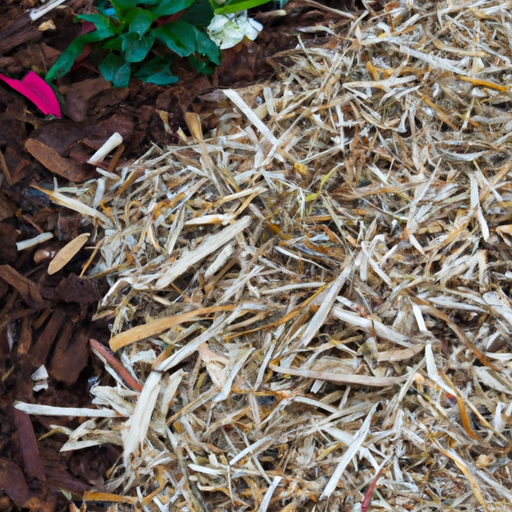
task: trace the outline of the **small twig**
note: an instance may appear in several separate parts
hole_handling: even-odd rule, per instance
[[[132,389],[136,391],[142,391],[143,386],[136,381],[130,374],[119,360],[110,349],[92,338],[89,342],[93,350],[111,366],[118,374],[125,383]]]
[[[376,487],[378,481],[383,471],[384,467],[382,466],[377,473],[375,477],[371,483],[366,493],[361,506],[361,511],[363,512],[367,512],[368,509],[370,505],[372,497]]]

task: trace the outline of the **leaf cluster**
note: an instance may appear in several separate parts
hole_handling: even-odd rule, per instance
[[[267,3],[270,0],[227,0],[220,5],[213,0],[112,0],[100,2],[97,14],[82,14],[75,19],[94,25],[94,29],[80,36],[69,45],[49,71],[46,77],[46,82],[52,82],[68,73],[77,59],[85,50],[87,46],[91,45],[91,59],[97,61],[99,71],[104,78],[112,83],[114,87],[128,87],[131,75],[143,81],[160,85],[169,85],[179,80],[170,69],[174,55],[187,58],[192,66],[203,74],[211,74],[221,60],[221,53],[217,46],[208,36],[205,30],[215,14],[224,14],[236,12]]]

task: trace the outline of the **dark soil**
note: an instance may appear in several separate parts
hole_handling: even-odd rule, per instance
[[[276,64],[272,56],[297,44],[297,27],[326,23],[332,15],[319,10],[290,6],[291,15],[280,19],[262,16],[266,28],[257,40],[224,52],[222,66],[210,77],[198,75],[178,59],[173,66],[180,80],[175,86],[161,87],[132,80],[128,89],[113,89],[87,61],[83,61],[56,84],[67,105],[62,119],[48,119],[23,97],[0,82],[0,470],[0,512],[21,508],[49,512],[69,506],[69,497],[78,500],[86,489],[102,488],[106,472],[120,456],[120,449],[111,446],[68,452],[58,452],[68,437],[56,430],[56,425],[75,429],[80,421],[70,418],[30,417],[12,407],[18,401],[66,407],[83,407],[91,404],[89,389],[98,380],[109,381],[97,360],[90,357],[89,337],[107,343],[110,331],[106,322],[91,320],[106,284],[78,277],[93,248],[87,246],[62,271],[50,276],[47,272],[48,263],[57,250],[80,234],[92,230],[92,226],[76,213],[54,205],[31,185],[52,189],[54,177],[63,185],[68,181],[79,183],[95,177],[98,172],[86,161],[113,133],[119,132],[124,138],[123,150],[99,165],[112,171],[139,156],[153,143],[163,146],[177,140],[176,132],[180,127],[186,132],[183,114],[190,110],[202,113],[206,124],[215,122],[212,103],[197,99],[221,87],[237,87],[270,77]],[[0,0],[0,72],[20,79],[30,70],[45,73],[61,53],[80,32],[80,25],[72,22],[77,13],[90,12],[92,0],[68,0],[65,8],[57,8],[33,24],[24,10],[40,3],[36,0]],[[31,374],[44,364],[50,376],[48,389],[34,392]],[[48,232],[53,233],[53,239],[34,248],[18,251],[15,243]],[[40,31],[40,24],[53,19],[55,29]],[[304,42],[317,35],[302,33]],[[331,2],[333,7],[344,8],[341,2]]]

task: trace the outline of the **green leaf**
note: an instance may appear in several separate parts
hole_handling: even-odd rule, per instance
[[[195,1],[193,0],[161,0],[156,7],[151,9],[151,11],[156,17],[167,16],[174,14],[187,8]]]
[[[123,64],[125,62],[121,58],[110,52],[107,56],[98,67],[100,72],[105,80],[112,81],[115,74]]]
[[[77,20],[78,19],[90,22],[94,24],[96,28],[96,32],[104,39],[111,37],[119,33],[118,27],[112,23],[108,17],[101,14],[85,14],[77,16]]]
[[[127,62],[117,71],[112,82],[114,87],[125,88],[129,88],[129,83],[131,72],[131,64]]]
[[[196,0],[193,5],[191,5],[180,19],[180,21],[186,22],[199,28],[204,28],[208,26],[213,18],[214,14],[213,9],[209,1],[210,0]]]
[[[147,83],[152,83],[158,85],[169,85],[177,82],[179,80],[168,68],[157,74],[152,75],[144,80],[143,81]]]
[[[103,39],[98,31],[94,31],[79,37],[69,45],[59,57],[55,63],[50,69],[47,74],[45,80],[49,82],[53,81],[65,75],[71,68],[75,60],[81,53],[84,47],[88,43],[97,42]]]
[[[184,23],[179,21],[177,22],[169,23],[161,26],[153,31],[153,34],[171,50],[181,57],[184,57],[192,54],[195,50],[195,38],[194,40],[192,29],[195,29],[190,25],[184,24],[191,28],[185,29],[177,30],[177,24]]]
[[[188,56],[195,52],[206,57],[215,64],[220,64],[220,51],[214,42],[209,39],[207,35],[188,23],[181,21],[178,21],[166,24],[152,31],[156,37],[164,43],[170,49],[182,57]]]
[[[133,9],[140,3],[144,3],[143,2],[139,2],[139,0],[111,0],[112,7],[113,6],[116,10],[117,11],[124,11],[128,10]]]
[[[267,3],[271,0],[236,0],[226,5],[213,9],[216,15],[232,13],[238,12],[243,10],[247,10]]]
[[[104,78],[112,83],[114,87],[121,87],[125,88],[129,86],[129,82],[131,71],[131,64],[125,61],[121,58],[112,53],[110,53],[99,66],[99,70]]]
[[[155,35],[151,32],[140,39],[137,33],[129,33],[123,35],[122,50],[124,53],[125,60],[128,62],[141,62],[147,55],[151,49],[155,41]]]
[[[129,33],[137,33],[141,37],[147,32],[153,22],[157,18],[151,12],[145,9],[139,8],[132,10],[126,18],[126,20],[129,24]]]
[[[195,51],[202,56],[206,57],[213,63],[220,66],[221,60],[221,53],[217,45],[203,32],[199,30],[194,27],[192,27],[194,31],[196,49]]]
[[[145,4],[145,2],[140,0],[111,0],[112,7],[113,7],[121,23],[121,25],[124,29],[125,23],[125,19],[128,14],[140,4]]]
[[[160,85],[169,85],[178,81],[178,77],[172,74],[170,70],[170,65],[172,61],[167,60],[167,61],[160,57],[156,57],[143,66],[135,75],[136,77],[145,82]]]
[[[199,59],[192,54],[188,59],[192,66],[199,72],[203,74],[208,75],[212,74],[215,70],[216,66],[208,61],[203,61]]]
[[[124,36],[125,35],[121,35],[114,38],[110,39],[104,44],[103,44],[102,48],[108,50],[113,50],[121,52],[122,51],[122,47]]]

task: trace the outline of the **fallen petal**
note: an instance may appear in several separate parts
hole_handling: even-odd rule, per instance
[[[11,87],[23,95],[33,103],[46,115],[51,114],[58,117],[62,117],[60,106],[53,90],[47,83],[34,72],[30,71],[23,80],[17,80],[0,74],[0,79],[6,83]]]

